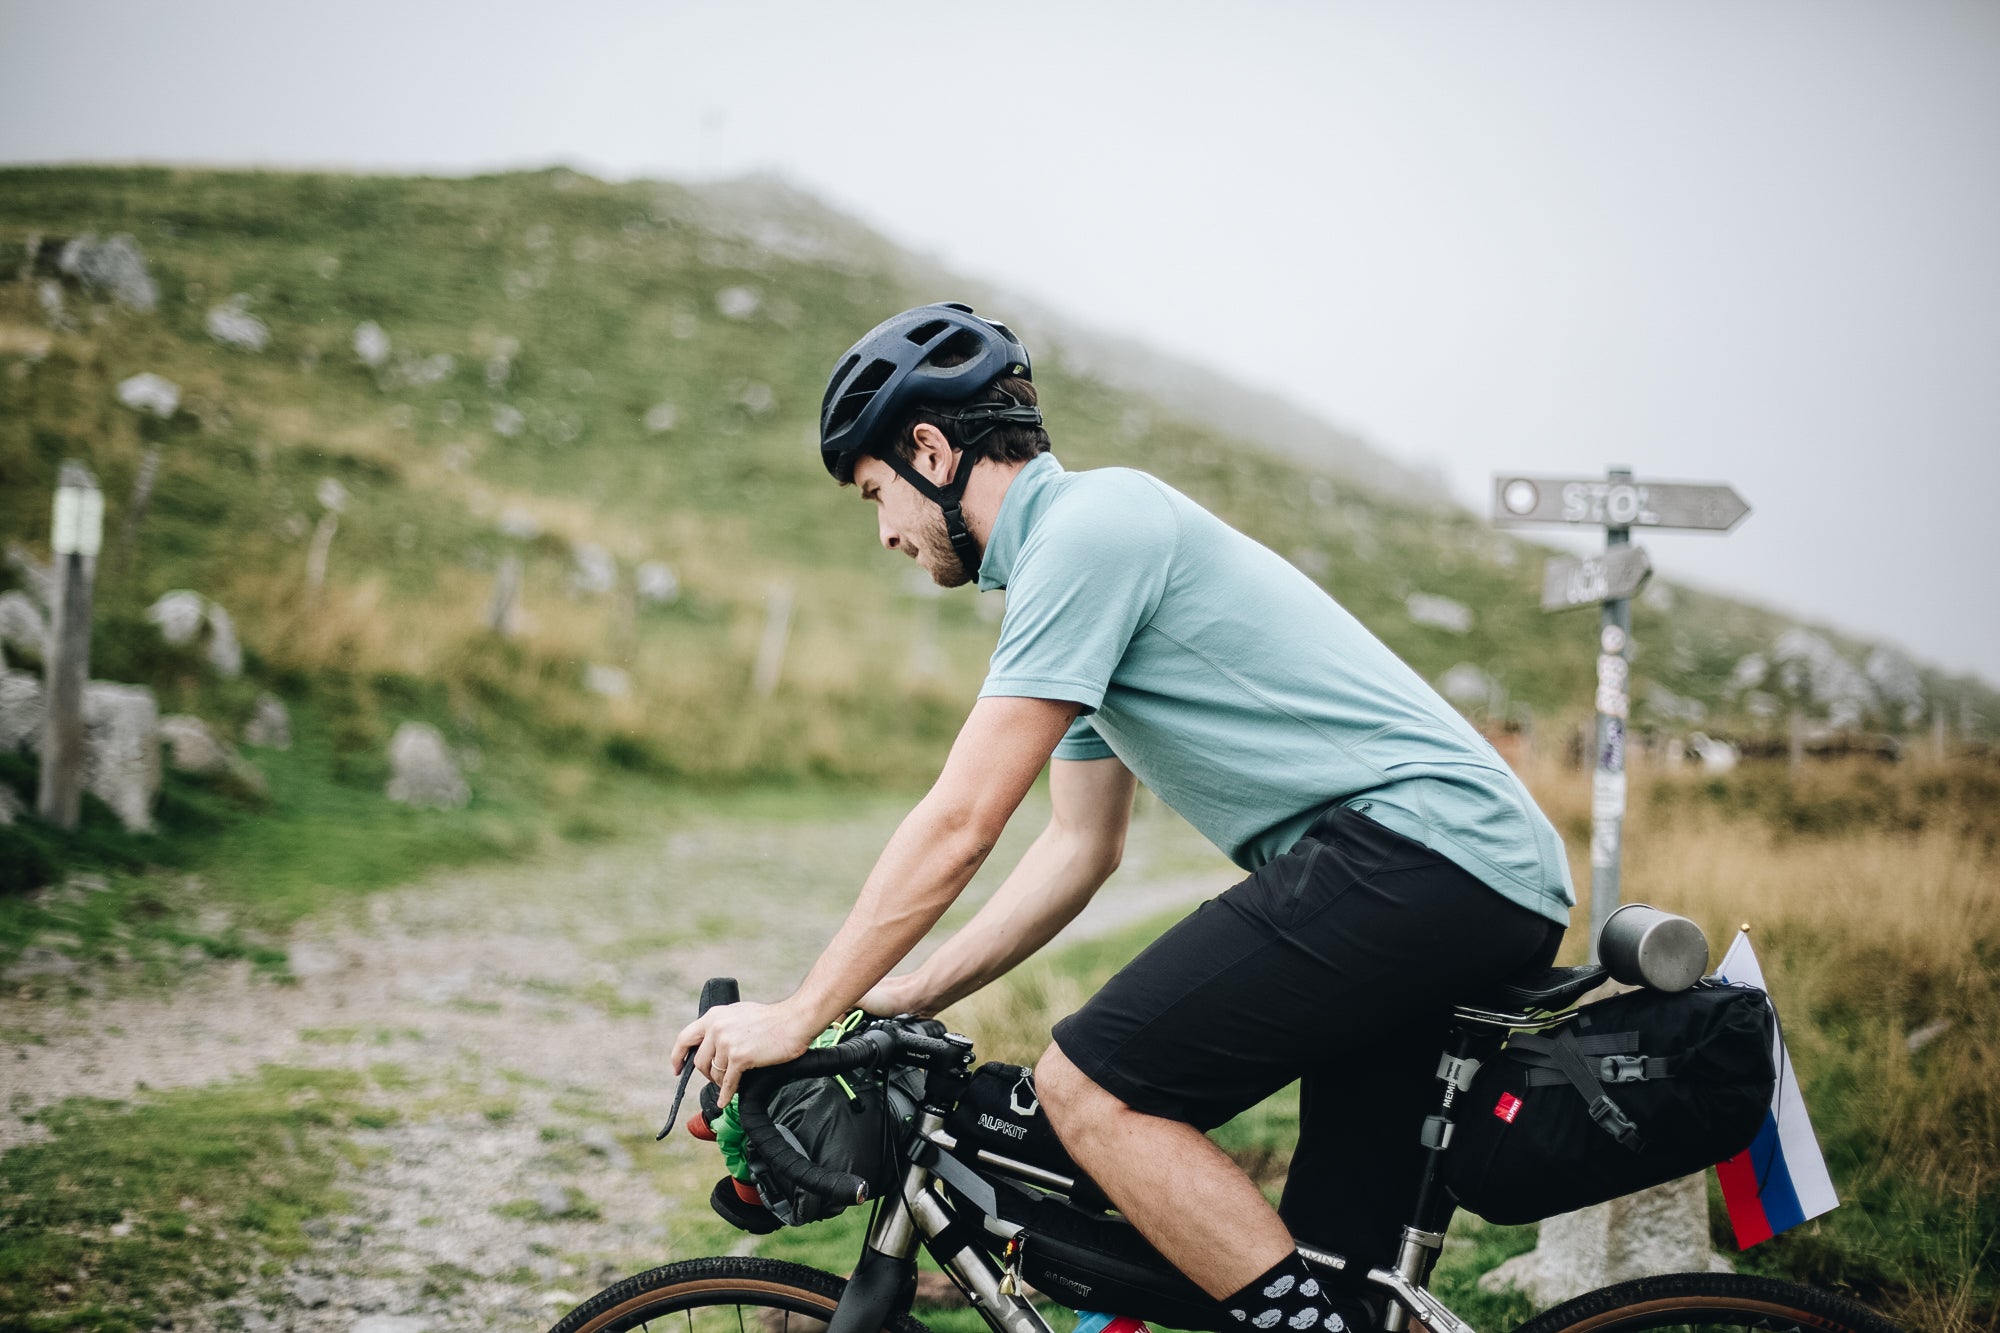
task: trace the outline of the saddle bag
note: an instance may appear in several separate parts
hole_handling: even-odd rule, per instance
[[[1498,1055],[1483,1064],[1459,1098],[1455,1129],[1444,1165],[1445,1182],[1462,1207],[1495,1224],[1522,1224],[1579,1209],[1694,1173],[1747,1148],[1764,1122],[1775,1091],[1776,1018],[1765,994],[1756,988],[1706,981],[1679,993],[1639,990],[1583,1006],[1569,1023],[1549,1033],[1516,1032]]]
[[[987,1152],[1078,1180],[1081,1173],[1059,1142],[1046,1116],[1041,1111],[1030,1068],[999,1062],[988,1062],[975,1070],[965,1090],[946,1122],[946,1128],[963,1148]]]

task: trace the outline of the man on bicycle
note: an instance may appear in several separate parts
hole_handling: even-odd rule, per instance
[[[674,1049],[731,1096],[746,1070],[791,1059],[844,1010],[932,1014],[1002,975],[1055,936],[1117,866],[1138,779],[1250,873],[1166,932],[1055,1031],[1036,1072],[1039,1099],[1075,1160],[1168,1259],[1248,1325],[1337,1332],[1363,1317],[1348,1294],[1323,1291],[1294,1252],[1294,1236],[1373,1266],[1391,1264],[1420,1169],[1418,1138],[1449,1006],[1555,954],[1574,897],[1560,838],[1498,755],[1429,686],[1302,573],[1155,478],[1128,468],[1066,473],[1048,449],[1027,352],[1007,327],[944,303],[898,314],[866,335],[836,365],[822,406],[821,451],[827,469],[876,507],[881,543],[918,561],[939,585],[1007,591],[1006,612],[987,678],[935,784],[892,836],[841,929],[791,998],[715,1009],[682,1030]],[[911,974],[887,977],[964,889],[1044,765],[1050,766],[1051,821],[990,901]],[[1301,1135],[1278,1211],[1203,1132],[1301,1079]]]

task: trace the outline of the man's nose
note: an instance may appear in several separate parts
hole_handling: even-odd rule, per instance
[[[885,548],[893,551],[900,546],[900,537],[888,522],[885,514],[878,514],[878,533],[880,542]]]

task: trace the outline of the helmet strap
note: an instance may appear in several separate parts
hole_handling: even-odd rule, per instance
[[[979,546],[969,530],[962,511],[962,497],[973,466],[956,447],[953,453],[959,464],[952,479],[941,487],[930,481],[907,462],[891,454],[882,456],[882,460],[924,497],[938,505],[944,516],[947,535],[957,556],[968,575],[976,578],[983,558]]]

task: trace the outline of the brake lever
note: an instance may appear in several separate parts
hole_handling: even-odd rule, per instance
[[[725,1005],[740,1002],[740,990],[735,978],[710,978],[704,984],[698,1002],[698,1017],[719,1004]],[[682,1104],[694,1070],[691,1052],[679,1078],[668,1117],[662,1129],[656,1136],[656,1142],[663,1140],[669,1135],[677,1122]]]

